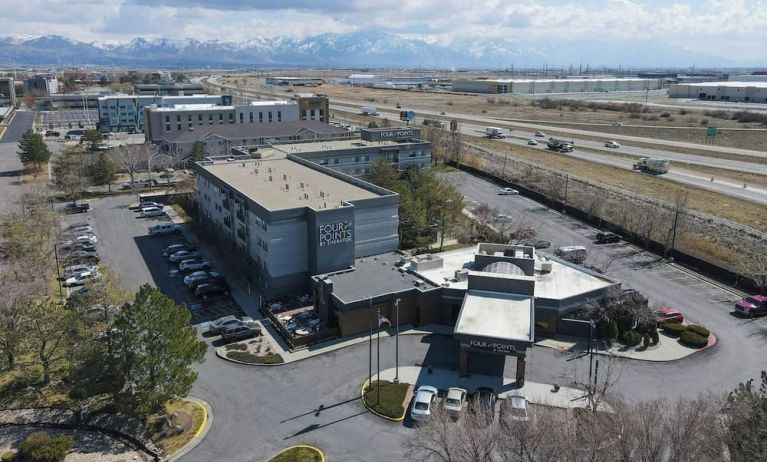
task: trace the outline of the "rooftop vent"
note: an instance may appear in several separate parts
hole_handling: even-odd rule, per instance
[[[549,273],[552,271],[553,265],[551,261],[545,261],[541,263],[541,273]]]

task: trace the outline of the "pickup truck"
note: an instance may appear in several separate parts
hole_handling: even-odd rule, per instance
[[[161,236],[176,233],[180,231],[180,227],[178,224],[168,223],[165,223],[154,226],[148,228],[148,232],[150,236]]]
[[[90,204],[82,202],[79,204],[73,202],[66,204],[63,210],[65,214],[71,214],[84,213],[90,210]]]

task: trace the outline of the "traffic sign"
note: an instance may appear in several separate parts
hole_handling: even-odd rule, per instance
[[[407,111],[407,120],[410,121],[414,120],[415,118],[415,112],[413,111]]]
[[[407,116],[408,112],[406,111],[400,111],[400,120],[402,121],[406,121],[408,120]]]
[[[709,137],[715,137],[717,134],[717,127],[711,126],[710,125],[707,129],[706,136]]]

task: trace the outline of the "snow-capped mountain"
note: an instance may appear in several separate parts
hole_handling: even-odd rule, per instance
[[[594,49],[594,45],[563,44],[554,48],[520,40],[467,38],[448,43],[431,40],[414,39],[377,31],[365,31],[342,34],[324,34],[303,39],[296,39],[284,36],[258,37],[240,41],[152,38],[135,38],[127,42],[81,42],[55,35],[36,37],[0,37],[0,65],[21,64],[37,65],[46,64],[70,65],[161,66],[272,66],[443,68],[469,67],[485,68],[537,66],[543,64],[572,64],[572,56],[592,55],[591,64],[609,65],[620,64],[643,65],[642,53],[626,54],[626,48],[619,44],[614,46],[602,44],[599,50]],[[691,56],[676,50],[656,50],[651,65],[687,63]],[[708,57],[696,55],[697,62],[705,61]]]

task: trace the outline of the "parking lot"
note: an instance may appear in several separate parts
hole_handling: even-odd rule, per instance
[[[132,203],[137,202],[136,196],[127,195],[105,198],[95,202],[89,212],[65,216],[64,225],[75,222],[84,222],[90,224],[98,237],[97,250],[101,258],[100,265],[109,267],[114,273],[119,275],[121,282],[126,289],[134,292],[142,285],[148,283],[155,285],[179,303],[184,303],[189,307],[195,324],[230,314],[242,314],[239,308],[229,296],[218,297],[203,301],[194,296],[191,290],[184,285],[183,276],[188,273],[179,272],[176,264],[170,264],[162,251],[171,244],[188,243],[181,233],[157,237],[148,235],[148,227],[163,223],[171,223],[166,216],[154,218],[140,218],[140,212],[127,208]],[[200,250],[204,257],[206,251]]]

